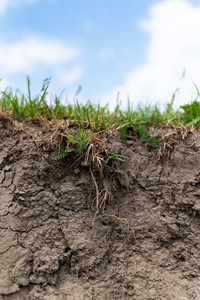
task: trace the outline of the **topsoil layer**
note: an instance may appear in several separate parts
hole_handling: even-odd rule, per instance
[[[108,164],[102,176],[97,171],[90,169],[81,159],[77,161],[71,156],[55,163],[51,158],[54,153],[57,136],[54,129],[39,123],[32,123],[27,121],[22,124],[17,121],[1,116],[0,121],[0,288],[0,299],[11,300],[102,300],[106,299],[169,300],[177,300],[200,299],[200,133],[185,128],[152,130],[152,134],[160,136],[165,132],[165,136],[159,148],[153,149],[143,142],[134,133],[130,134],[127,142],[121,142],[117,134],[107,137],[110,149],[115,153],[127,156],[134,164],[116,162]],[[97,189],[99,186],[100,212],[95,211]],[[58,139],[61,145],[63,141]]]

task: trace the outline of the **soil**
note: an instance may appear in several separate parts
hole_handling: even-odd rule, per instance
[[[122,142],[117,134],[108,134],[107,141],[113,152],[127,156],[132,163],[111,162],[101,174],[89,168],[81,159],[76,162],[72,155],[59,161],[53,161],[52,156],[56,152],[58,145],[62,146],[62,136],[51,126],[41,122],[17,121],[1,115],[0,120],[0,289],[0,300],[102,300],[106,299],[169,300],[177,300],[200,299],[200,147],[200,133],[188,128],[171,128],[149,129],[152,135],[159,136],[165,135],[159,147],[154,149],[142,142],[136,134],[130,133],[128,141]],[[95,209],[97,187],[99,187],[99,197],[103,195],[98,213]]]

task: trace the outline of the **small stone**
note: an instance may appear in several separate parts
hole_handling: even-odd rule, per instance
[[[74,172],[76,175],[80,173],[80,169],[79,168],[75,168],[74,171]]]

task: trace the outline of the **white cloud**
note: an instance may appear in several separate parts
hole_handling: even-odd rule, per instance
[[[75,58],[79,55],[79,50],[74,47],[70,47],[58,41],[53,39],[36,36],[30,36],[19,42],[8,42],[0,41],[0,71],[9,74],[12,74],[22,72],[28,73],[33,71],[42,66],[50,66],[59,67],[59,64],[63,63]]]
[[[6,9],[10,6],[13,6],[13,2],[10,0],[1,0],[0,3],[0,14],[1,14],[5,13]]]
[[[26,3],[28,4],[32,4],[39,1],[40,0],[0,0],[0,13],[1,15],[6,13],[4,12],[6,12],[8,8],[12,7],[16,7]]]
[[[130,100],[137,104],[146,101],[154,103],[157,102],[169,102],[173,93],[177,87],[181,88],[175,103],[179,105],[192,100],[197,94],[191,81],[193,80],[199,87],[200,83],[200,6],[195,6],[185,0],[168,0],[152,6],[149,11],[149,18],[139,22],[139,26],[149,34],[149,43],[147,49],[145,62],[142,66],[135,70],[128,72],[124,78],[124,83],[116,87],[107,95],[101,96],[106,102],[110,102],[112,108],[116,103],[116,96],[119,91],[124,107],[127,103],[127,95],[129,95]],[[181,82],[180,78],[185,68],[186,70],[186,76]]]
[[[77,66],[71,67],[68,71],[67,67],[68,63],[76,63],[76,58],[80,57],[80,51],[78,48],[69,46],[59,40],[40,36],[33,35],[17,42],[9,42],[0,40],[0,63],[1,77],[4,79],[0,83],[0,90],[4,89],[7,86],[11,86],[15,89],[16,82],[20,76],[24,77],[28,74],[33,81],[37,82],[38,78],[43,79],[50,76],[53,78],[53,82],[56,82],[58,86],[69,85],[77,82],[78,79],[82,76],[83,72],[82,68]],[[24,90],[25,85],[17,87]]]

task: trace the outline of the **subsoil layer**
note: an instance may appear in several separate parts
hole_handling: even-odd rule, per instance
[[[115,153],[127,156],[132,163],[111,162],[101,177],[95,170],[91,170],[79,160],[75,162],[74,158],[70,156],[58,161],[53,161],[52,157],[58,144],[62,145],[61,136],[52,127],[41,122],[18,121],[2,115],[0,119],[0,287],[0,300],[101,300],[107,299],[168,300],[177,300],[200,299],[200,148],[200,132],[186,128],[174,128],[148,129],[155,136],[165,135],[159,147],[154,149],[142,142],[136,134],[130,133],[127,142],[122,142],[117,134],[108,134],[107,138],[110,148]],[[106,200],[102,200],[101,211],[95,213],[95,189],[101,180],[102,191]]]

